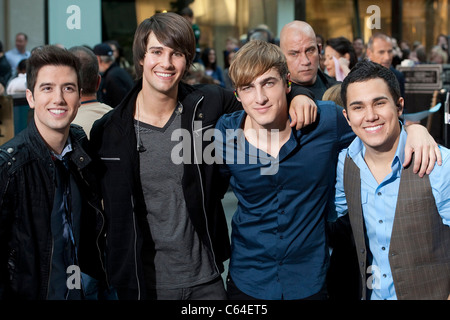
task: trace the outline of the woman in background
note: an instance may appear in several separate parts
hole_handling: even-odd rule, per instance
[[[225,85],[222,68],[221,67],[217,65],[217,59],[216,54],[214,49],[209,48],[205,48],[202,53],[201,58],[202,62],[205,67],[205,73],[207,76],[211,76],[214,80],[215,83],[223,87],[225,87]]]
[[[355,51],[351,42],[347,38],[343,37],[338,37],[336,38],[332,38],[326,41],[325,54],[325,63],[326,70],[329,76],[334,77],[338,81],[342,81],[352,68],[357,62],[357,57]]]

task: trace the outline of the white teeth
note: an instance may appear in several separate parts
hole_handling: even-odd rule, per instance
[[[53,110],[48,110],[54,114],[61,114],[67,111],[59,109],[55,109]]]
[[[382,127],[382,125],[378,125],[380,126],[372,127],[368,127],[364,129],[367,131],[375,131]]]
[[[170,77],[171,75],[172,74],[162,73],[155,73],[159,76],[164,77]]]

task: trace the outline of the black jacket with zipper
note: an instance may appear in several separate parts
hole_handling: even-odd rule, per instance
[[[146,259],[146,254],[150,251],[148,247],[153,245],[146,216],[147,212],[140,179],[138,146],[134,126],[134,112],[136,98],[143,84],[140,80],[130,93],[117,107],[95,123],[91,132],[92,147],[96,149],[102,165],[97,172],[101,175],[102,192],[107,220],[107,271],[111,285],[117,289],[119,299],[146,299],[143,277],[142,261]],[[195,87],[180,82],[178,96],[183,107],[181,126],[190,133],[191,143],[191,163],[184,163],[184,172],[182,180],[184,195],[190,217],[196,230],[204,244],[212,250],[218,273],[223,272],[223,262],[229,258],[230,252],[228,229],[221,201],[228,185],[227,182],[221,181],[217,166],[205,164],[205,160],[198,157],[212,140],[203,141],[202,134],[209,129],[213,129],[217,120],[222,114],[232,112],[243,108],[231,92],[214,85]]]
[[[26,129],[0,147],[0,299],[22,299],[38,300],[47,298],[51,269],[53,246],[53,240],[51,232],[51,215],[54,201],[55,187],[55,167],[49,150],[37,130],[35,123],[31,121]],[[78,246],[79,266],[81,271],[105,283],[106,277],[104,266],[104,228],[105,222],[95,176],[92,170],[92,159],[89,154],[86,135],[81,127],[73,125],[69,128],[73,152],[70,153],[69,168],[80,190],[82,201],[80,224],[80,242]]]

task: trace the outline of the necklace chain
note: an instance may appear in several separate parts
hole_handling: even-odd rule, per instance
[[[140,135],[140,122],[139,117],[140,105],[139,101],[140,93],[139,93],[136,100],[136,105],[137,113],[136,111],[137,119],[137,149],[139,152]]]

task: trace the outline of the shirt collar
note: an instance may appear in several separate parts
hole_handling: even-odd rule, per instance
[[[57,154],[52,151],[51,152],[53,157],[57,159],[62,161],[65,156],[70,152],[73,150],[72,147],[70,136],[69,136],[65,146],[63,150],[60,155]]]
[[[281,161],[288,155],[292,152],[299,143],[299,139],[301,135],[301,130],[296,130],[295,127],[290,129],[292,130],[291,131],[290,136],[288,140],[281,148],[278,157],[279,161]],[[244,110],[240,110],[241,114],[237,117],[236,124],[236,129],[242,129],[244,126],[244,122],[246,118],[247,114]],[[289,115],[289,120],[291,120],[290,116]]]

